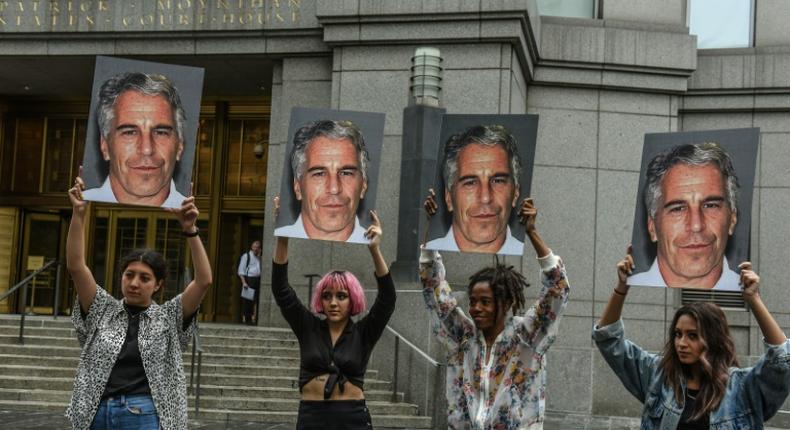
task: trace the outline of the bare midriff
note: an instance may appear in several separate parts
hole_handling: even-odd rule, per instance
[[[330,374],[323,374],[315,377],[303,386],[301,400],[324,400],[324,389]],[[346,382],[342,394],[338,383],[334,387],[329,400],[364,400],[364,391],[350,382]]]

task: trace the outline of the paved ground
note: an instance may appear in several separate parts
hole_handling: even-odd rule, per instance
[[[544,430],[636,430],[640,427],[637,419],[621,417],[597,417],[586,415],[548,413],[544,426]],[[71,428],[67,419],[61,413],[0,410],[0,421],[3,429],[15,429],[70,430]],[[293,430],[293,424],[275,424],[265,425],[255,422],[214,422],[199,420],[190,420],[189,429],[206,430],[226,430],[245,429],[268,430]],[[382,427],[376,427],[376,430],[395,430]],[[780,430],[775,428],[766,427],[765,430]]]

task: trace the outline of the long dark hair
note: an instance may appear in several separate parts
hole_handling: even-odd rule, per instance
[[[491,288],[498,312],[500,306],[504,306],[509,303],[512,307],[513,314],[516,315],[523,309],[525,301],[524,290],[529,284],[521,273],[515,270],[513,266],[508,266],[501,264],[497,264],[493,267],[489,267],[482,269],[474,274],[469,279],[468,292],[471,296],[471,289],[479,282],[487,282]]]
[[[717,408],[724,396],[729,377],[729,367],[738,366],[734,345],[725,314],[717,305],[706,302],[695,302],[682,307],[675,313],[672,323],[669,328],[669,338],[664,348],[662,358],[659,365],[664,374],[664,384],[672,388],[678,403],[684,403],[684,395],[681,385],[681,378],[690,376],[691,372],[690,366],[682,364],[679,359],[675,346],[675,328],[680,317],[686,315],[695,320],[699,338],[703,345],[703,349],[698,363],[700,378],[700,390],[696,398],[695,407],[691,419],[695,420],[707,415]]]

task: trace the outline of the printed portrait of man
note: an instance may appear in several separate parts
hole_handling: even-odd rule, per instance
[[[308,124],[297,130],[293,140],[293,148],[290,158],[290,164],[293,174],[293,193],[301,205],[301,211],[295,223],[275,229],[275,235],[337,241],[365,242],[365,229],[360,223],[357,213],[361,200],[365,198],[365,194],[368,186],[367,167],[369,162],[369,156],[363,136],[355,125],[349,121],[320,120]]]
[[[450,251],[492,253],[519,255],[523,254],[523,230],[518,238],[510,228],[520,200],[527,197],[521,195],[522,162],[516,138],[503,125],[473,125],[449,137],[443,148],[441,171],[444,191],[437,198],[450,215],[451,223],[445,234],[426,243],[426,248]]]
[[[291,113],[291,121],[280,192],[281,207],[275,222],[274,236],[359,243],[369,243],[364,233],[371,222],[369,211],[374,208],[378,167],[383,139],[384,114],[309,108],[294,108]]]
[[[86,200],[147,206],[180,207],[188,191],[191,172],[191,156],[188,163],[183,163],[187,148],[194,152],[194,138],[199,108],[199,96],[190,95],[190,102],[198,104],[186,110],[179,91],[172,80],[165,74],[135,70],[104,75],[98,87],[94,89],[91,118],[94,123],[94,140],[86,143],[85,169],[88,175],[83,195]],[[97,61],[97,70],[106,70],[108,64],[117,68],[139,66],[143,69],[157,68],[155,63],[99,57]],[[174,176],[178,169],[187,174],[186,181],[177,182]],[[196,69],[181,66],[161,65],[172,68]],[[192,136],[191,145],[187,145],[188,134]],[[188,113],[195,116],[187,124]],[[202,88],[202,68],[199,73]]]
[[[655,248],[655,258],[647,271],[629,277],[628,282],[633,285],[704,289],[737,289],[740,278],[735,268],[730,266],[725,252],[742,214],[738,211],[740,190],[739,179],[729,153],[718,143],[709,141],[678,145],[665,150],[651,159],[645,172],[643,195],[646,217],[645,221],[650,241]]]

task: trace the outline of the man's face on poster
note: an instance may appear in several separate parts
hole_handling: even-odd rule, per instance
[[[453,228],[457,245],[461,251],[471,251],[475,250],[496,252],[504,242],[511,210],[516,204],[519,194],[516,188],[507,152],[501,145],[486,145],[471,143],[461,149],[458,156],[457,179],[445,191],[445,200],[447,207],[453,214]]]
[[[109,164],[110,169],[109,176],[114,194],[120,203],[135,203],[152,199],[164,201],[169,193],[170,185],[176,163],[180,158],[183,151],[183,143],[177,133],[173,112],[170,104],[164,97],[157,95],[151,96],[132,90],[122,93],[117,99],[113,108],[114,115],[107,138],[102,137],[100,143],[102,155]]]
[[[697,166],[678,164],[669,169],[661,184],[661,197],[657,205],[655,219],[648,217],[648,228],[652,241],[657,243],[657,256],[663,277],[669,287],[689,287],[712,288],[721,276],[723,258],[728,238],[733,233],[737,220],[737,213],[730,208],[727,197],[725,179],[717,167],[712,164]]]
[[[301,201],[301,212],[307,236],[314,239],[339,240],[346,241],[354,230],[356,215],[359,204],[367,189],[367,182],[363,177],[356,148],[349,138],[333,139],[323,136],[317,136],[309,142],[305,151],[304,172],[300,178],[294,180],[294,192],[297,200]]]

